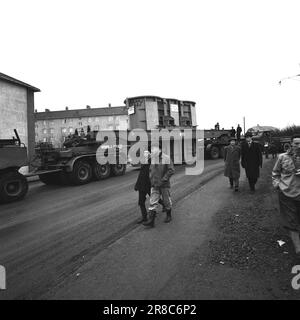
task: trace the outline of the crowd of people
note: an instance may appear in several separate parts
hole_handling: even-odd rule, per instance
[[[172,209],[172,203],[170,195],[170,178],[175,172],[173,164],[169,156],[163,153],[160,144],[152,146],[151,153],[147,151],[144,154],[145,160],[141,167],[139,175],[135,185],[135,190],[139,192],[139,198],[138,202],[141,212],[141,218],[137,223],[142,223],[146,227],[154,227],[159,205],[163,206],[161,210],[167,214],[164,222],[169,223],[172,219],[171,211]],[[272,172],[273,184],[278,191],[279,205],[283,225],[288,231],[294,245],[296,254],[300,262],[300,135],[295,135],[292,139],[291,149],[284,153],[279,155]],[[236,136],[231,135],[229,144],[224,151],[224,164],[225,162],[224,174],[229,180],[229,185],[235,192],[239,191],[240,166],[244,168],[249,185],[250,192],[254,194],[256,184],[259,177],[263,162],[262,151],[258,143],[252,140],[252,133],[245,133],[245,140],[241,143]],[[149,210],[147,210],[145,205],[147,196],[150,196],[149,205]]]

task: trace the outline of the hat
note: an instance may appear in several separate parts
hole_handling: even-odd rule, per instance
[[[233,140],[236,141],[237,139],[235,137],[231,136],[231,138],[230,136],[228,140],[229,142]]]
[[[252,135],[253,137],[252,132],[246,132],[245,137],[245,138],[248,137],[252,137]]]

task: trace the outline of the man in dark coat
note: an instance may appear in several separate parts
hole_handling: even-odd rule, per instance
[[[234,138],[236,134],[236,131],[233,126],[230,131],[230,136]]]
[[[151,154],[146,151],[144,154],[145,158],[145,164],[142,164],[134,189],[139,192],[139,197],[138,204],[140,207],[142,216],[140,220],[138,220],[138,223],[142,223],[147,221],[147,210],[145,206],[146,198],[148,194],[150,197],[151,185],[149,174],[150,162],[150,155]]]
[[[259,167],[263,168],[262,167],[262,154],[261,149],[258,143],[253,141],[252,140],[252,134],[248,132],[245,136],[246,140],[243,144],[242,146],[241,155],[242,158],[241,163],[242,167],[245,169],[251,191],[254,192],[255,190],[255,185],[259,176],[260,171]]]
[[[236,131],[236,133],[238,141],[240,140],[242,129],[238,123],[238,125]]]

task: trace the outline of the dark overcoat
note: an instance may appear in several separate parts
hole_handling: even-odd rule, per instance
[[[258,143],[252,141],[250,148],[248,142],[244,142],[242,145],[242,149],[241,156],[242,157],[241,164],[243,168],[245,168],[247,178],[250,179],[257,179],[259,176],[260,172],[259,167],[262,167],[262,154],[261,149]]]
[[[224,176],[234,179],[238,179],[240,176],[240,163],[241,151],[240,147],[236,145],[234,146],[228,145],[230,146],[225,147],[224,150],[224,161],[225,163]]]
[[[149,194],[150,196],[151,184],[149,174],[149,172],[150,164],[142,164],[140,170],[136,183],[134,189],[137,191],[139,191],[145,194]]]

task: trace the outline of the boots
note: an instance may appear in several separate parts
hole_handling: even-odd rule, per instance
[[[164,221],[165,223],[169,223],[172,219],[171,213],[171,209],[170,209],[166,211],[166,217]]]
[[[154,211],[150,211],[149,213],[149,217],[148,221],[144,222],[143,225],[149,227],[153,228],[155,223],[156,212]]]
[[[140,224],[147,221],[147,211],[145,207],[146,206],[140,206],[141,210],[142,217],[136,222],[139,224]]]
[[[163,208],[162,207],[162,212],[166,212],[166,210],[162,199],[160,198],[158,202],[159,202],[159,203]]]

